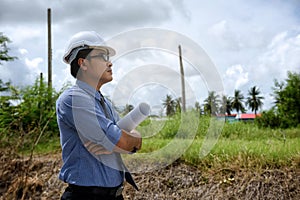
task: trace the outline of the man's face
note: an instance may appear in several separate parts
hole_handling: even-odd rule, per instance
[[[108,52],[107,52],[104,50],[95,49],[90,52],[90,53],[86,58],[88,61],[89,66],[88,69],[89,76],[93,78],[93,79],[97,79],[100,84],[102,85],[108,82],[112,81],[113,77],[112,76],[112,71],[111,66],[112,68],[112,64],[109,60]]]

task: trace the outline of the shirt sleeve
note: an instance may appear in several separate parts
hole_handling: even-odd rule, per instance
[[[73,114],[74,124],[79,135],[79,136],[83,143],[90,141],[94,143],[98,144],[102,146],[109,151],[113,151],[114,148],[119,140],[121,136],[121,129],[111,120],[106,118],[105,115],[100,107],[100,103],[94,98],[89,95],[82,92],[77,91],[72,94],[72,105],[71,109]]]

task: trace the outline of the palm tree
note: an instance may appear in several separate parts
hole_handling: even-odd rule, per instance
[[[209,114],[214,115],[217,113],[219,100],[218,99],[219,97],[220,96],[215,94],[215,91],[211,91],[210,93],[209,91],[208,97],[204,100],[205,104],[204,105],[204,109],[205,113]]]
[[[248,105],[249,109],[250,107],[253,113],[253,110],[256,116],[256,114],[258,109],[262,107],[263,103],[262,100],[265,98],[261,96],[257,96],[261,93],[258,87],[257,89],[255,85],[254,87],[250,88],[249,92],[248,90],[248,94],[249,96],[247,98],[246,105]]]
[[[166,99],[163,101],[163,105],[165,109],[166,107],[166,114],[167,116],[171,116],[171,115],[175,114],[175,101],[172,99],[171,95],[166,95]]]
[[[182,100],[179,96],[179,98],[175,99],[175,109],[177,113],[181,113],[181,108]]]
[[[134,106],[130,104],[126,104],[125,108],[124,109],[123,114],[125,115],[130,112],[130,111],[134,109]]]
[[[201,114],[201,107],[199,102],[197,101],[196,100],[195,105],[196,112]]]
[[[243,102],[244,96],[242,95],[240,90],[235,90],[234,93],[233,102],[232,100],[231,107],[237,111],[238,114],[240,112],[238,111],[245,112],[245,107],[244,109]]]
[[[232,107],[232,98],[230,97],[225,96],[227,95],[223,95],[221,101],[220,113],[225,113],[223,114],[228,113],[226,114],[231,115]]]

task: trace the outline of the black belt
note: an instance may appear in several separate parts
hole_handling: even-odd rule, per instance
[[[68,189],[73,192],[78,193],[83,193],[96,195],[105,196],[112,196],[117,197],[121,195],[123,190],[123,186],[121,185],[117,187],[106,187],[88,186],[81,186],[70,184],[69,185]]]

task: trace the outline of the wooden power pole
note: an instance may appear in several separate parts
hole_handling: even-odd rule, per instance
[[[52,87],[52,55],[51,38],[51,10],[49,7],[47,10],[48,32],[48,88],[51,89]]]
[[[179,50],[179,54],[180,68],[181,78],[181,82],[182,98],[182,111],[185,112],[186,110],[186,105],[185,90],[185,85],[184,72],[182,58],[181,46],[180,45],[178,46]]]

